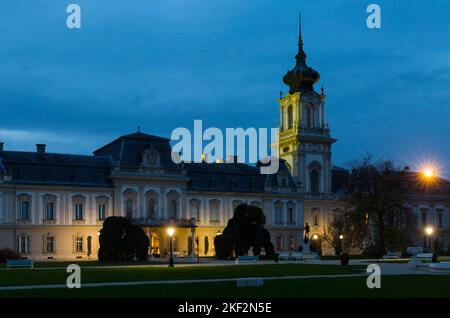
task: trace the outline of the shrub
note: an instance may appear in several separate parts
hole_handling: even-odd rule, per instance
[[[342,253],[340,256],[341,265],[348,265],[349,263],[349,259],[350,259],[348,254],[346,253]]]
[[[20,255],[12,250],[7,248],[5,248],[0,250],[0,263],[6,263],[6,260],[11,259],[19,259],[20,257]]]

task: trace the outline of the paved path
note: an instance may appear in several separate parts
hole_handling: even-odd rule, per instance
[[[235,282],[241,278],[223,278],[219,279],[203,279],[181,280],[144,281],[118,282],[90,283],[81,284],[81,287],[94,287],[117,286],[126,286],[149,285],[183,284],[204,283],[231,282]],[[281,280],[304,279],[333,278],[360,277],[366,276],[368,274],[362,273],[360,274],[350,274],[328,275],[312,275],[294,276],[256,277],[265,280]],[[46,285],[34,285],[12,286],[8,286],[0,287],[0,291],[20,290],[39,289],[50,289],[67,288],[66,284],[48,284]]]

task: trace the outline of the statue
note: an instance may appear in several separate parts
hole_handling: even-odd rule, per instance
[[[302,229],[304,232],[304,239],[305,243],[309,241],[309,238],[310,228],[308,223],[305,223],[305,225],[303,229]]]

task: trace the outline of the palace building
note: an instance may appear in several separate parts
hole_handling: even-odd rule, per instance
[[[342,207],[343,187],[348,177],[348,171],[332,165],[332,146],[337,140],[332,138],[329,125],[325,121],[325,95],[323,89],[319,93],[314,90],[314,85],[320,78],[318,73],[307,65],[300,32],[295,66],[282,79],[289,87],[289,91],[279,99],[280,131],[277,143],[281,166],[276,174],[261,175],[259,167],[240,163],[173,163],[171,156],[170,139],[138,132],[122,136],[94,151],[91,156],[48,153],[44,144],[37,144],[35,152],[8,151],[0,142],[0,248],[10,248],[31,259],[44,260],[96,259],[99,246],[98,235],[104,220],[110,216],[123,216],[142,226],[151,240],[151,254],[163,256],[167,255],[169,239],[165,229],[170,225],[175,226],[174,249],[178,256],[192,256],[198,252],[202,256],[214,256],[214,236],[219,235],[231,217],[236,206],[245,203],[261,207],[266,217],[266,225],[277,251],[294,251],[301,247],[304,222],[309,222],[313,247],[325,254],[331,254],[335,251],[322,240],[323,231],[335,211]],[[431,219],[449,234],[450,195],[436,194],[436,202],[426,206],[422,194],[414,195],[410,205],[419,213],[430,212],[421,220],[428,224]]]

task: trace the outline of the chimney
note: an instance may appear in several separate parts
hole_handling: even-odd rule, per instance
[[[36,144],[36,152],[41,153],[45,153],[46,151],[46,144]]]
[[[4,151],[4,143],[2,142],[0,142],[0,152]]]

